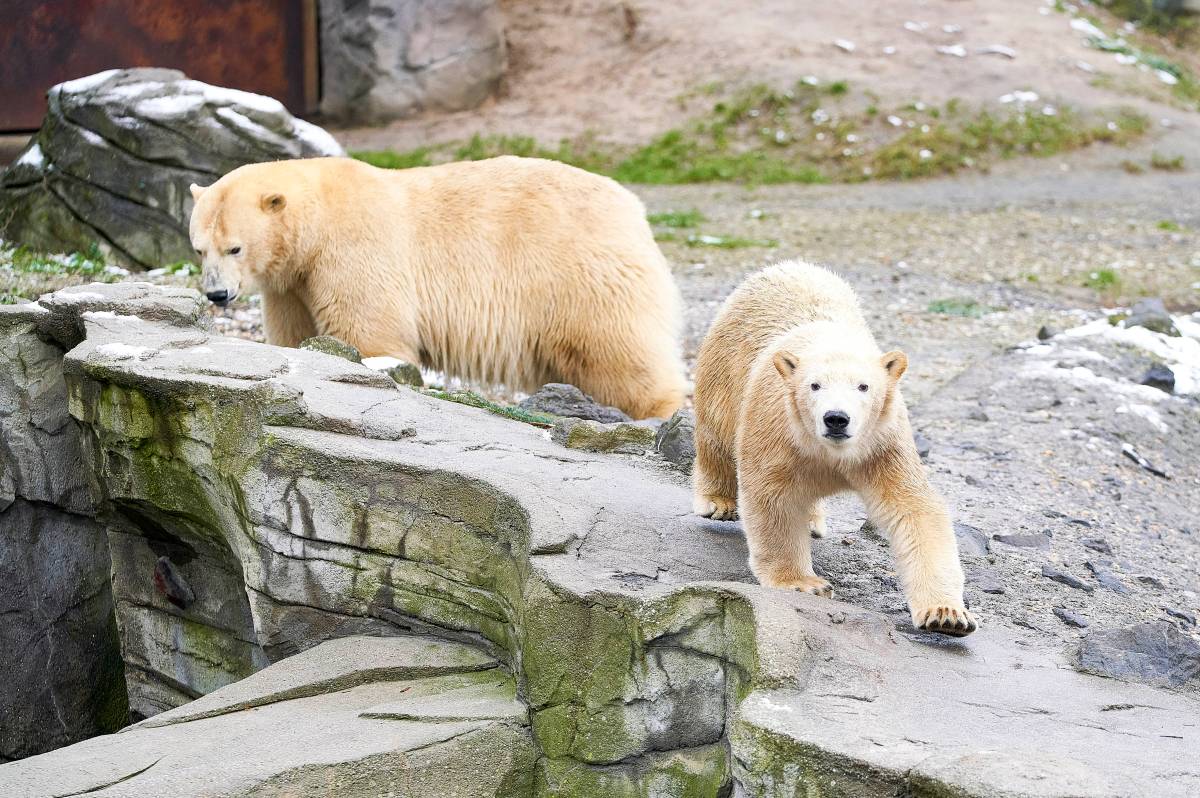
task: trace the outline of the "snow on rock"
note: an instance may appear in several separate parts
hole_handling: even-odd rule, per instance
[[[111,69],[91,75],[72,80],[59,84],[57,88],[63,93],[71,94],[82,93],[87,91],[103,83],[120,71],[116,69]]]
[[[1061,335],[1066,338],[1083,339],[1090,337],[1098,337],[1140,349],[1163,361],[1176,377],[1175,393],[1181,395],[1200,395],[1200,318],[1195,315],[1174,317],[1177,329],[1181,332],[1181,336],[1170,336],[1138,326],[1128,327],[1110,324],[1105,317],[1079,327],[1064,331]]]
[[[16,162],[16,165],[22,165],[29,166],[36,169],[40,169],[45,163],[45,157],[39,144],[36,141],[32,146],[27,149]]]
[[[153,350],[146,347],[126,344],[118,342],[107,343],[97,346],[95,351],[99,354],[119,359],[140,358]]]

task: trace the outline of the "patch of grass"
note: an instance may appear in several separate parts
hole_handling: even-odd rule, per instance
[[[535,426],[545,428],[551,427],[557,419],[553,415],[529,411],[510,405],[502,405],[487,399],[472,391],[449,391],[427,388],[420,389],[422,393],[440,399],[483,409],[498,415]]]
[[[432,164],[429,147],[422,147],[407,152],[399,153],[391,150],[377,151],[353,151],[348,154],[354,158],[380,168],[399,169],[427,166]]]
[[[19,301],[34,300],[43,294],[83,282],[114,282],[129,273],[125,270],[108,264],[98,246],[94,243],[85,251],[65,255],[40,252],[23,246],[11,247],[0,241],[0,292],[5,298],[2,304],[12,304]]]
[[[354,153],[376,165],[422,163],[486,158],[507,154],[554,159],[634,184],[669,184],[736,182],[750,185],[917,178],[985,167],[994,160],[1025,155],[1051,155],[1099,142],[1122,144],[1147,132],[1148,118],[1128,109],[1086,115],[1065,107],[971,109],[953,99],[939,107],[916,101],[886,110],[873,95],[854,92],[845,80],[822,85],[802,80],[784,90],[760,83],[720,95],[703,115],[640,146],[604,143],[589,135],[548,148],[529,136],[475,136],[466,142],[442,144],[407,153]]]
[[[1118,287],[1121,281],[1119,276],[1113,269],[1101,269],[1090,272],[1084,280],[1084,286],[1099,291],[1110,291]]]
[[[1130,174],[1142,174],[1145,172],[1145,168],[1139,164],[1131,160],[1121,160],[1120,165],[1124,171]]]
[[[779,245],[777,241],[770,239],[753,239],[734,236],[721,236],[697,234],[689,234],[685,241],[689,247],[712,247],[726,249],[734,249],[756,247],[774,248]]]
[[[679,240],[679,237],[676,233],[667,231],[656,231],[654,234],[655,241],[662,242],[674,242]]]
[[[1167,156],[1156,153],[1152,153],[1150,164],[1154,169],[1166,171],[1184,171],[1184,156]]]
[[[675,228],[695,228],[700,223],[707,220],[698,209],[691,209],[686,211],[672,211],[648,215],[649,224]]]
[[[927,312],[945,315],[972,318],[980,318],[990,309],[972,299],[941,299],[931,302],[927,307]]]
[[[1176,222],[1169,220],[1161,220],[1156,225],[1159,230],[1174,232],[1180,232],[1183,228]]]
[[[1100,4],[1119,17],[1138,23],[1143,28],[1168,37],[1181,46],[1196,42],[1198,30],[1198,23],[1196,19],[1181,13],[1181,4],[1156,2],[1156,0],[1100,0]]]

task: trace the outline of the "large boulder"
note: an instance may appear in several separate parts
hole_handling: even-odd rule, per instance
[[[371,124],[411,116],[426,110],[462,110],[475,107],[495,91],[506,66],[506,52],[501,13],[495,0],[321,0],[322,113],[339,120]]]
[[[340,146],[324,130],[291,116],[278,100],[190,80],[180,71],[158,69],[128,69],[103,72],[54,86],[48,94],[48,113],[39,132],[13,164],[0,175],[0,238],[45,251],[84,251],[97,244],[108,258],[134,268],[150,268],[194,258],[186,230],[192,207],[189,183],[208,185],[227,172],[247,163],[307,157],[344,155]]]

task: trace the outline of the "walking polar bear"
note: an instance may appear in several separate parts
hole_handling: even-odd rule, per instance
[[[978,627],[962,601],[964,580],[952,524],[944,504],[928,483],[914,444],[906,408],[898,383],[908,364],[902,351],[881,352],[871,334],[854,292],[842,279],[822,268],[802,262],[784,262],[752,275],[727,299],[702,345],[695,371],[696,453],[694,472],[695,512],[718,520],[742,516],[753,573],[764,585],[832,596],[831,585],[813,572],[810,535],[824,534],[823,497],[847,490],[859,492],[873,521],[889,535],[914,625],[920,629],[962,637]]]
[[[208,298],[222,304],[251,289],[261,292],[267,342],[291,347],[316,334],[336,335],[368,356],[387,355],[471,380],[530,391],[547,382],[568,382],[635,417],[667,417],[682,404],[685,382],[678,346],[682,303],[666,262],[655,242],[639,198],[613,181],[557,162],[504,156],[490,160],[387,171],[351,159],[329,158],[254,164],[237,168],[207,188],[192,185],[191,241],[203,263],[203,285]]]

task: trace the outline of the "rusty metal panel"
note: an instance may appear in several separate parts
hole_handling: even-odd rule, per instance
[[[263,94],[280,99],[295,114],[315,110],[314,72],[316,63],[315,0],[0,0],[0,130],[30,130],[38,127],[45,112],[45,92],[56,83],[112,68],[154,66],[180,69],[194,79]]]

